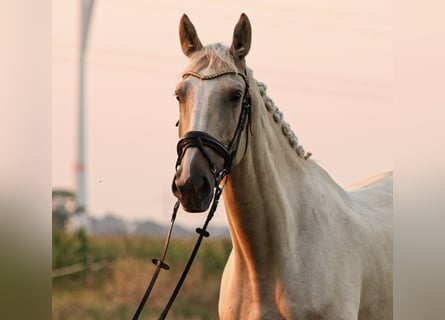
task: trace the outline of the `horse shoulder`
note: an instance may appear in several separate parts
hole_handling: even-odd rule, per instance
[[[392,172],[387,172],[367,179],[350,187],[348,191],[354,206],[355,210],[358,214],[358,221],[360,221],[362,233],[359,235],[362,242],[362,254],[363,274],[360,309],[360,319],[392,319],[392,241],[393,237],[392,232],[393,217],[392,213],[393,209],[393,176]]]

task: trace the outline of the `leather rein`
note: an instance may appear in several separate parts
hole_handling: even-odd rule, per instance
[[[176,163],[175,169],[178,170],[186,150],[191,147],[197,147],[207,160],[211,171],[214,176],[214,186],[215,190],[213,201],[204,224],[202,228],[197,228],[196,231],[199,235],[188,261],[168,302],[159,318],[161,320],[165,319],[185,280],[204,237],[209,237],[210,233],[206,230],[210,221],[213,217],[218,205],[221,194],[227,181],[227,177],[230,173],[237,153],[242,133],[247,124],[250,130],[251,112],[251,101],[247,77],[247,73],[243,74],[231,69],[227,69],[211,75],[202,75],[192,71],[184,73],[182,77],[192,76],[202,80],[209,80],[217,78],[224,75],[233,74],[241,76],[245,82],[245,86],[240,115],[236,129],[231,141],[227,147],[222,143],[212,136],[202,131],[190,131],[180,138],[177,145],[177,151],[178,157]],[[138,319],[151,292],[161,270],[170,270],[169,265],[164,262],[165,260],[173,228],[180,202],[178,200],[175,204],[173,210],[170,227],[159,259],[152,259],[152,263],[156,265],[156,269],[141,301],[132,319],[136,320]],[[206,148],[210,148],[218,154],[224,159],[224,165],[222,169],[218,171],[215,166]],[[246,134],[246,152],[248,141],[248,134]]]

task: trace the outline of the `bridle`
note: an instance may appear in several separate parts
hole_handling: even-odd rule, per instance
[[[191,147],[195,147],[198,148],[207,160],[210,166],[210,169],[215,177],[215,184],[218,184],[224,176],[230,173],[232,168],[234,159],[237,154],[241,135],[247,123],[250,128],[251,110],[251,101],[248,81],[246,75],[230,69],[227,69],[211,75],[202,75],[198,73],[189,71],[183,74],[183,78],[188,76],[192,76],[202,80],[208,80],[220,77],[229,74],[235,74],[241,76],[245,82],[245,86],[239,119],[232,139],[227,147],[215,138],[205,132],[199,131],[189,131],[178,141],[177,150],[178,158],[176,164],[176,168],[177,170],[187,149]],[[224,159],[224,167],[218,172],[212,160],[205,147],[212,149]],[[246,135],[246,139],[248,139],[248,135]]]
[[[227,181],[227,177],[230,173],[237,153],[242,133],[247,124],[250,132],[251,110],[251,100],[246,72],[243,74],[231,69],[227,69],[210,75],[204,75],[191,71],[184,73],[182,77],[192,76],[202,80],[209,80],[217,78],[224,75],[233,74],[241,76],[245,82],[245,86],[240,114],[235,132],[230,142],[227,147],[222,143],[212,136],[202,131],[190,131],[180,138],[177,145],[177,152],[178,156],[175,169],[178,170],[186,150],[191,147],[197,147],[207,160],[215,181],[214,187],[215,191],[213,201],[204,224],[202,228],[197,228],[196,231],[199,235],[189,259],[179,280],[167,304],[159,318],[161,320],[165,319],[187,275],[204,237],[209,237],[210,235],[206,229],[217,208],[221,194]],[[163,250],[159,259],[152,259],[152,263],[156,265],[156,269],[141,301],[132,319],[137,320],[153,288],[161,269],[168,270],[171,268],[163,261],[165,260],[173,228],[180,202],[178,200],[174,206],[169,230],[165,241]],[[224,164],[222,169],[218,171],[213,161],[206,148],[210,148],[218,154],[224,159]],[[247,132],[246,137],[246,152],[248,143],[248,138],[249,134]]]

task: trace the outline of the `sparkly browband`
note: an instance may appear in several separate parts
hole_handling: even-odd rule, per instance
[[[208,80],[216,78],[226,74],[234,74],[239,75],[244,78],[243,79],[247,81],[246,77],[247,76],[234,70],[228,69],[209,75],[204,75],[191,71],[186,72],[183,74],[183,78],[185,78],[187,76],[192,76],[198,78],[202,80]]]

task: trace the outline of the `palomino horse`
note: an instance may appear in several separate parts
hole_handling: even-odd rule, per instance
[[[230,48],[220,44],[202,46],[192,23],[185,14],[180,21],[180,40],[183,52],[190,58],[190,63],[176,89],[176,94],[180,109],[178,155],[177,170],[172,187],[183,208],[190,212],[203,212],[209,207],[216,186],[225,184],[223,195],[229,223],[233,248],[224,270],[220,291],[219,308],[219,319],[392,319],[392,173],[382,174],[345,191],[315,162],[311,160],[271,99],[267,96],[265,85],[256,81],[245,64],[251,41],[251,27],[247,16],[242,14],[234,30],[233,41]]]

